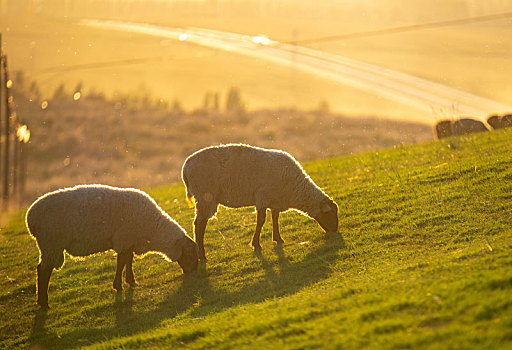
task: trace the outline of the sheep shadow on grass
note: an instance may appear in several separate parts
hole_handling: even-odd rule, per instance
[[[212,287],[208,269],[202,264],[195,273],[179,276],[175,281],[181,284],[156,305],[154,309],[142,312],[133,311],[136,304],[137,289],[129,289],[116,295],[113,304],[95,309],[96,314],[109,313],[114,315],[114,326],[109,328],[98,328],[93,325],[88,328],[80,328],[66,334],[61,334],[59,339],[52,337],[52,346],[63,347],[75,347],[77,338],[87,339],[88,345],[118,337],[129,336],[147,331],[160,326],[163,321],[172,319],[177,316],[189,311],[191,317],[200,317],[241,305],[261,302],[267,299],[295,294],[305,287],[327,279],[332,272],[331,267],[339,258],[338,252],[346,247],[343,237],[337,236],[325,238],[299,261],[293,262],[292,257],[287,255],[282,246],[276,246],[273,250],[265,253],[256,253],[255,269],[262,268],[265,273],[264,277],[237,290],[231,291]],[[43,330],[47,316],[42,317],[36,313],[35,322],[39,331]],[[42,339],[37,336],[29,339],[33,345],[39,339],[39,343],[43,345],[46,337],[42,334]],[[272,254],[276,254],[277,260],[266,258]]]
[[[274,252],[277,256],[276,266],[264,255],[260,253],[255,254],[265,272],[265,279],[257,283],[247,286],[236,294],[230,294],[234,301],[239,298],[241,300],[240,304],[259,302],[269,298],[281,297],[297,293],[305,287],[316,283],[328,278],[332,272],[331,267],[337,259],[339,250],[346,248],[345,242],[341,236],[328,236],[322,244],[314,248],[301,260],[297,262],[290,262],[290,258],[280,245],[274,247]]]

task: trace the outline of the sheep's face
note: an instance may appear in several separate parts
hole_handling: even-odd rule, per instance
[[[338,207],[335,202],[327,198],[326,198],[321,201],[320,206],[317,212],[312,216],[320,225],[326,232],[338,232]]]
[[[198,248],[196,243],[188,237],[183,238],[181,243],[182,247],[182,252],[181,257],[177,260],[184,273],[192,272],[196,270],[198,266]]]

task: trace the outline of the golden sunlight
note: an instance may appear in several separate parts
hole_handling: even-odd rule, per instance
[[[252,40],[254,44],[268,45],[270,43],[270,39],[265,36],[255,36]]]
[[[18,127],[17,132],[16,134],[19,141],[25,143],[27,143],[30,139],[30,131],[27,127],[27,125],[22,125]]]

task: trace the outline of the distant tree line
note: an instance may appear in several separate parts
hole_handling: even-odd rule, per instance
[[[13,88],[16,104],[26,103],[31,104],[39,104],[41,109],[46,109],[57,103],[61,104],[67,102],[77,101],[81,99],[96,99],[113,102],[118,106],[130,108],[165,109],[179,114],[184,113],[184,107],[177,97],[171,101],[161,98],[152,96],[151,92],[146,86],[142,84],[137,88],[135,92],[115,92],[112,97],[108,97],[103,93],[98,91],[93,88],[89,89],[85,88],[82,82],[77,82],[72,89],[68,88],[64,83],[60,83],[52,93],[43,94],[40,87],[36,81],[29,81],[23,71],[18,71],[14,74],[13,83]],[[223,112],[241,115],[245,114],[247,109],[247,104],[243,99],[240,90],[236,87],[230,87],[223,96],[222,92],[214,91],[209,91],[205,92],[202,103],[196,110],[211,112]]]

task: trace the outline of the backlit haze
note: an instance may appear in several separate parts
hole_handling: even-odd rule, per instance
[[[4,48],[11,57],[11,69],[24,71],[50,94],[62,83],[73,86],[82,81],[85,90],[95,90],[111,95],[123,92],[135,93],[141,90],[158,98],[170,101],[178,99],[186,109],[196,108],[207,91],[224,91],[233,85],[241,90],[249,109],[287,107],[312,109],[325,100],[333,111],[351,115],[368,115],[415,120],[428,123],[441,117],[463,114],[484,117],[488,113],[505,111],[512,102],[512,88],[507,80],[512,70],[509,54],[512,50],[511,17],[493,20],[412,30],[407,26],[487,16],[512,11],[512,6],[502,1],[379,1],[375,0],[357,1],[234,1],[54,1],[2,0],[0,4],[0,30],[3,34]],[[405,30],[386,34],[371,34],[375,31],[401,27]],[[255,39],[244,44],[229,42],[234,38]],[[363,32],[360,36],[338,39],[334,37]],[[199,39],[194,31],[208,34]]]

